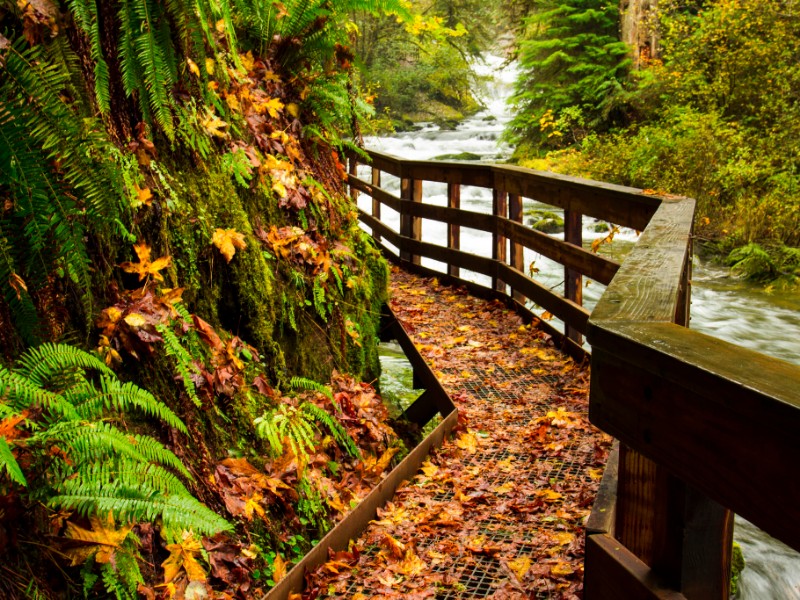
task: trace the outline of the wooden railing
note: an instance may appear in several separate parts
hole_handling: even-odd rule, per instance
[[[395,246],[399,253],[385,252],[402,264],[419,270],[422,256],[447,264],[443,278],[461,282],[461,268],[491,277],[491,293],[504,295],[522,305],[528,300],[565,321],[564,348],[580,353],[581,334],[591,343],[590,420],[622,442],[608,469],[587,528],[585,587],[586,598],[727,598],[733,510],[794,548],[800,550],[800,442],[800,368],[687,329],[689,317],[693,200],[645,194],[640,190],[506,166],[405,160],[371,151],[371,181],[357,177],[356,158],[352,157],[349,182],[352,193],[372,196],[372,214],[360,210],[360,217],[377,239]],[[621,266],[581,248],[582,214],[644,232]],[[565,210],[565,241],[560,241],[522,225],[522,198],[530,198]],[[558,294],[525,274],[522,249],[526,247],[565,266],[564,295]],[[493,190],[493,215],[461,210],[460,199],[464,184]],[[478,256],[460,247],[461,227],[492,233],[492,256]],[[609,286],[590,315],[580,302],[583,276]],[[438,245],[421,237],[423,218],[447,223],[447,246]],[[422,181],[447,183],[448,207],[424,203]],[[392,229],[380,219],[382,205],[399,212],[399,230]],[[399,197],[381,188],[382,172],[400,178]]]

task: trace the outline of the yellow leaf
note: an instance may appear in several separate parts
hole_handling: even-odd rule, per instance
[[[574,540],[575,536],[573,533],[567,532],[557,532],[553,534],[553,537],[558,544],[563,546],[570,544]]]
[[[152,204],[152,194],[150,189],[146,187],[141,189],[138,185],[134,184],[134,189],[137,194],[137,199],[138,203],[136,206],[143,204],[149,206]]]
[[[221,34],[225,33],[226,29],[226,24],[224,19],[219,19],[215,24],[215,28],[217,32]]]
[[[285,106],[286,110],[292,117],[297,118],[299,115],[299,108],[297,104],[295,103],[290,103]]]
[[[406,551],[403,559],[396,568],[399,573],[411,577],[417,576],[427,568],[427,564],[416,554],[412,548],[408,548]]]
[[[187,57],[186,61],[188,66],[191,73],[199,77],[200,75],[200,71],[198,66],[192,59]]]
[[[555,576],[567,576],[573,574],[574,570],[569,563],[559,561],[557,564],[551,567],[551,574]]]
[[[267,81],[279,82],[281,81],[280,77],[271,71],[266,71],[264,74],[264,80]]]
[[[234,94],[227,94],[225,98],[226,102],[230,109],[237,112],[241,112],[241,106],[238,97]]]
[[[205,60],[205,64],[206,70],[208,74],[213,74],[215,67],[215,62],[214,60],[210,58],[206,58]]]
[[[420,470],[429,478],[433,477],[439,472],[439,467],[428,460],[426,460],[422,465]]]
[[[517,577],[520,582],[522,582],[532,563],[531,559],[528,557],[522,556],[509,561],[508,566]]]
[[[263,499],[263,495],[256,491],[252,495],[246,499],[244,509],[245,516],[248,520],[252,520],[254,513],[258,514],[261,518],[265,516],[265,511],[261,504],[261,500]]]
[[[280,196],[278,197],[285,198],[287,195],[287,190],[284,184],[276,180],[272,182],[272,190]]]
[[[265,102],[258,104],[256,107],[257,112],[262,114],[266,112],[273,118],[277,118],[279,114],[284,108],[284,104],[277,98],[273,98]]]
[[[167,545],[166,549],[170,552],[170,556],[161,564],[164,569],[164,582],[168,584],[176,578],[182,569],[186,572],[187,577],[189,581],[206,581],[206,572],[195,557],[200,554],[203,548],[200,541],[194,539],[193,533],[185,531],[180,542]]]
[[[150,261],[151,249],[146,243],[142,243],[134,245],[134,249],[139,259],[139,263],[124,262],[120,266],[125,272],[138,274],[140,281],[151,275],[158,281],[163,281],[163,276],[160,275],[159,271],[171,265],[171,256],[166,256],[162,257],[152,262]]]
[[[478,442],[477,438],[474,433],[470,432],[464,432],[456,441],[456,445],[460,448],[466,450],[470,454],[474,454],[477,450]]]
[[[253,51],[249,51],[245,54],[239,54],[240,61],[244,69],[249,73],[253,68],[255,61],[252,52]]]
[[[514,489],[514,484],[511,482],[506,482],[506,483],[493,489],[494,492],[499,495],[503,495],[506,494]]]
[[[147,322],[146,318],[140,314],[136,313],[130,313],[124,317],[124,321],[129,325],[134,328],[138,328],[144,326]]]
[[[543,498],[546,502],[554,502],[562,498],[562,494],[559,493],[551,489],[542,490],[536,491],[536,496]]]
[[[224,229],[218,228],[213,235],[212,242],[220,251],[226,259],[227,263],[231,261],[237,249],[245,249],[247,246],[244,239],[244,235],[238,232],[234,229]]]
[[[65,534],[66,538],[84,543],[89,545],[65,551],[67,555],[71,557],[73,566],[84,563],[90,556],[95,555],[95,561],[99,563],[110,563],[115,553],[132,529],[133,523],[116,530],[113,515],[110,511],[104,523],[97,515],[89,518],[92,530],[87,530],[67,520]]]
[[[201,124],[210,135],[221,138],[226,138],[228,134],[224,130],[228,125],[228,123],[224,121],[214,114],[211,110],[207,110],[205,115],[201,122]]]
[[[277,553],[273,562],[273,575],[272,577],[274,582],[277,583],[286,576],[287,568],[286,562],[282,558],[279,553]]]

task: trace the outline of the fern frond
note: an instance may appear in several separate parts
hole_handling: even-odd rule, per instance
[[[294,389],[302,389],[319,392],[324,395],[332,401],[335,401],[331,390],[328,386],[307,378],[299,376],[293,376],[290,380],[290,387]]]
[[[102,487],[91,482],[80,484],[68,479],[65,483],[63,492],[51,498],[48,504],[53,507],[76,511],[83,515],[113,513],[120,521],[153,521],[161,517],[164,527],[172,531],[191,530],[203,535],[212,535],[221,531],[228,531],[233,529],[228,522],[195,499],[190,496],[176,495],[164,495],[135,487]]]
[[[191,377],[191,371],[196,371],[196,367],[192,364],[192,358],[186,350],[181,344],[178,338],[169,326],[160,323],[155,327],[162,336],[166,354],[173,359],[175,367],[182,381],[185,391],[189,397],[197,407],[201,407],[202,403],[196,393],[195,385]]]
[[[76,22],[89,41],[90,45],[90,53],[94,63],[94,73],[95,79],[94,83],[96,100],[101,113],[106,114],[110,113],[110,78],[108,66],[103,54],[100,36],[100,28],[96,0],[69,0],[68,5],[75,18]]]
[[[311,419],[324,426],[343,449],[354,458],[360,458],[361,454],[360,450],[353,439],[347,432],[345,428],[330,414],[322,408],[311,402],[307,402],[302,405],[301,410]]]
[[[5,437],[0,436],[0,471],[5,469],[11,479],[19,484],[23,486],[27,486],[27,482],[19,465],[13,455]]]
[[[152,462],[173,468],[189,479],[192,478],[178,457],[156,440],[148,436],[123,432],[112,425],[104,422],[87,423],[76,421],[68,421],[55,424],[43,432],[38,432],[31,437],[34,441],[56,440],[62,443],[65,450],[72,460],[78,466],[104,460],[115,456],[126,457],[145,463]]]
[[[0,397],[6,398],[12,407],[19,411],[23,410],[29,407],[42,407],[56,414],[69,419],[78,419],[78,414],[75,408],[60,396],[38,386],[25,377],[0,366]]]
[[[98,486],[102,489],[112,486],[120,486],[128,488],[133,488],[140,486],[154,490],[164,494],[179,494],[190,495],[184,484],[176,476],[159,465],[153,464],[146,464],[126,458],[121,458],[113,461],[83,465],[75,471],[79,478]]]
[[[66,372],[78,369],[90,369],[113,377],[114,373],[96,356],[74,346],[54,343],[46,343],[33,348],[28,349],[19,360],[17,364],[17,371],[38,385],[44,387],[52,378],[62,375]]]

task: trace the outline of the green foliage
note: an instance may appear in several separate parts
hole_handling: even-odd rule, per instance
[[[536,0],[525,22],[525,33],[519,45],[518,58],[521,69],[512,100],[518,111],[509,126],[509,136],[516,141],[525,140],[539,147],[558,147],[563,145],[563,132],[554,124],[567,116],[563,113],[569,109],[580,111],[571,119],[581,118],[593,129],[606,128],[619,119],[610,108],[610,99],[622,89],[631,63],[628,48],[618,38],[618,3],[608,0],[570,0],[566,2],[556,2],[552,0]]]
[[[173,330],[171,326],[158,323],[156,327],[163,339],[165,352],[172,360],[186,392],[188,396],[197,407],[201,407],[202,403],[197,395],[195,385],[192,379],[192,373],[197,373],[197,368],[193,363],[192,357],[188,351],[183,347],[180,340]]]
[[[0,447],[0,460],[11,480],[25,487],[27,500],[44,502],[53,508],[75,510],[87,516],[113,514],[118,521],[129,522],[162,519],[165,527],[171,530],[191,529],[209,534],[229,528],[227,523],[192,497],[170,468],[191,479],[181,460],[152,437],[122,431],[109,422],[134,410],[159,418],[185,434],[186,429],[176,415],[147,392],[131,384],[121,384],[98,358],[73,347],[59,344],[47,344],[31,350],[22,357],[15,370],[0,369],[0,390],[5,414],[18,417],[22,427]],[[26,478],[14,454],[26,453]],[[22,439],[25,428],[32,433]],[[55,447],[61,449],[57,454],[50,451]],[[34,421],[28,418],[40,414]]]
[[[313,380],[303,377],[295,376],[290,379],[290,385],[293,390],[302,389],[319,392],[333,402],[334,398],[329,386],[321,384]]]
[[[800,82],[800,74],[794,50],[800,38],[800,7],[790,2],[761,3],[754,0],[710,0],[700,4],[677,1],[658,3],[662,56],[645,62],[624,91],[609,99],[634,122],[610,133],[587,122],[588,135],[576,147],[580,152],[568,151],[551,157],[557,170],[628,185],[691,196],[698,200],[696,228],[702,239],[724,241],[715,245],[725,255],[731,254],[728,261],[741,275],[762,280],[796,276],[791,252],[800,245],[800,106],[792,97]],[[564,125],[554,118],[550,132]],[[577,138],[564,135],[564,139],[573,143]]]
[[[321,426],[327,429],[340,446],[352,456],[360,457],[360,450],[341,424],[329,413],[311,402],[304,402],[298,407],[285,403],[267,412],[255,420],[256,431],[259,436],[267,440],[274,455],[279,456],[285,452],[284,442],[288,443],[291,452],[305,461],[316,445],[316,433],[320,431]],[[309,380],[302,380],[304,386]]]
[[[8,194],[9,203],[0,220],[0,287],[13,315],[17,330],[27,344],[35,343],[42,338],[32,294],[50,283],[50,278],[57,276],[72,282],[79,290],[88,316],[91,310],[89,259],[85,238],[87,225],[99,226],[120,236],[130,236],[122,223],[126,210],[122,200],[125,196],[121,155],[92,119],[83,119],[62,92],[68,84],[68,74],[39,47],[25,48],[24,39],[20,38],[0,52],[4,76],[0,83],[0,193]]]

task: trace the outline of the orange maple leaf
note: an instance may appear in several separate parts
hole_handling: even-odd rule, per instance
[[[134,245],[134,249],[139,259],[139,263],[125,262],[119,265],[125,272],[138,274],[139,282],[151,275],[157,281],[164,281],[163,276],[158,272],[171,265],[171,256],[165,256],[161,257],[151,262],[151,247],[144,242]]]
[[[231,261],[237,249],[245,249],[247,245],[244,239],[244,235],[233,229],[224,229],[218,228],[213,235],[212,242],[220,251],[226,259],[227,263]]]

